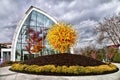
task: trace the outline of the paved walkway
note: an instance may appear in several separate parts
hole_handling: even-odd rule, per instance
[[[9,70],[10,66],[8,67],[6,67],[0,68],[0,80],[120,80],[120,71],[119,69],[119,71],[114,73],[102,75],[90,76],[51,76],[37,75],[28,74],[18,73],[10,71]],[[119,68],[120,69],[120,68],[120,64],[116,64]]]

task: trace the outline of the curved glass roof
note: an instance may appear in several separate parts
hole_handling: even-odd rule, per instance
[[[29,54],[28,53],[26,49],[26,45],[28,45],[27,39],[28,40],[30,38],[29,29],[31,29],[37,32],[38,31],[42,31],[42,33],[38,35],[42,37],[47,34],[47,31],[52,24],[56,23],[56,21],[51,17],[45,13],[37,9],[32,9],[34,10],[30,10],[32,11],[27,13],[27,14],[18,26],[17,29],[19,29],[15,31],[17,31],[14,37],[15,38],[13,42],[13,55],[15,58],[15,60],[24,60],[29,56],[25,54]],[[48,42],[45,40],[43,41],[43,45],[46,47],[41,51],[42,55],[48,55],[52,50],[52,54],[54,52],[49,46]]]

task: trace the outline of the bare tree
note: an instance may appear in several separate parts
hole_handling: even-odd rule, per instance
[[[115,45],[120,45],[120,16],[114,16],[108,19],[106,18],[105,17],[104,22],[99,23],[99,24],[96,29],[98,33],[98,37],[97,42],[100,43],[104,41],[113,41],[111,42]]]

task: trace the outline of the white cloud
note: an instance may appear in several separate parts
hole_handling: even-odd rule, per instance
[[[118,0],[46,0],[48,1],[44,0],[0,0],[0,6],[1,4],[0,11],[0,28],[2,31],[0,35],[0,42],[7,42],[12,40],[12,36],[14,32],[15,28],[17,24],[24,14],[27,9],[32,5],[33,6],[35,6],[43,10],[54,17],[55,18],[59,21],[63,20],[64,21],[75,25],[75,30],[76,28],[79,33],[80,39],[80,44],[84,44],[84,42],[87,42],[87,44],[91,41],[93,41],[95,37],[94,31],[93,30],[94,26],[99,22],[97,21],[102,21],[104,17],[108,17],[119,13],[120,11],[120,1]],[[12,33],[6,32],[6,30],[8,27],[11,32]]]

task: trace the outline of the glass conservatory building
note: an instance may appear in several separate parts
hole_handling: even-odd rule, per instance
[[[25,15],[21,21],[19,23],[14,34],[12,45],[11,60],[13,61],[17,61],[24,60],[28,59],[28,54],[29,54],[27,50],[26,50],[27,40],[29,40],[30,35],[29,34],[29,30],[27,29],[34,29],[32,30],[37,31],[45,29],[48,30],[51,25],[57,23],[57,21],[45,12],[44,12],[41,10],[32,6],[31,6],[25,14]],[[51,53],[55,53],[49,45],[47,41],[45,40],[47,39],[41,41],[44,43],[42,44],[46,47],[41,51],[43,55],[47,55]],[[47,33],[47,31],[42,31],[42,34],[38,35],[42,37],[43,35]],[[33,55],[34,57],[34,54]]]

